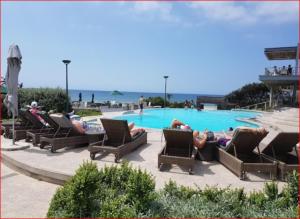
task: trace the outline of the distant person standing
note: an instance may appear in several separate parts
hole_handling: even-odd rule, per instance
[[[184,104],[184,108],[187,109],[189,107],[189,103],[188,100],[185,100]]]
[[[189,106],[193,109],[195,105],[194,102],[194,100],[191,100],[191,106]]]
[[[79,96],[79,102],[83,101],[82,100],[82,93],[80,91]]]
[[[144,98],[142,95],[139,99],[140,115],[141,114],[143,113],[144,102]]]
[[[94,93],[92,93],[92,98],[91,103],[94,103]]]
[[[288,65],[287,71],[287,75],[292,75],[292,69],[291,65]]]
[[[279,70],[278,72],[277,66],[274,66],[274,75],[279,75]]]

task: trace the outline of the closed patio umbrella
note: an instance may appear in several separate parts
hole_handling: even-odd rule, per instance
[[[17,45],[13,44],[9,48],[7,60],[7,71],[5,81],[6,82],[7,94],[4,100],[4,104],[5,104],[8,110],[8,112],[9,116],[12,112],[13,120],[13,131],[14,129],[14,122],[15,116],[18,116],[18,99],[17,95],[18,87],[18,78],[21,67],[21,62],[22,56],[19,48]],[[13,137],[13,145],[14,143],[14,135]]]

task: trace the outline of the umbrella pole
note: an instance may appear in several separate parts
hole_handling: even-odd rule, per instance
[[[12,127],[13,131],[12,138],[12,144],[15,145],[15,111],[14,109],[12,114],[13,116],[13,122]]]

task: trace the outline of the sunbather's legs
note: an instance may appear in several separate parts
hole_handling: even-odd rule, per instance
[[[137,133],[143,132],[146,131],[142,128],[137,128],[135,129],[130,131],[131,136],[133,136]]]
[[[133,129],[135,124],[132,122],[128,124],[128,127],[130,131]]]
[[[203,137],[201,140],[199,137],[199,133],[198,131],[194,131],[193,136],[195,137],[193,138],[194,146],[195,146],[200,149],[204,147],[206,143],[207,139],[207,136],[206,131],[203,135]]]

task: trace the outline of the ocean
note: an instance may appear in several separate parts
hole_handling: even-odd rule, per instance
[[[86,101],[90,102],[92,98],[92,94],[94,94],[94,102],[103,102],[115,100],[115,101],[125,103],[136,103],[142,94],[144,98],[155,97],[159,96],[163,98],[164,98],[164,93],[160,93],[138,92],[127,92],[119,91],[124,95],[112,95],[112,91],[106,91],[84,90],[78,90],[70,89],[69,92],[72,101],[78,101],[80,91],[82,94],[82,101]],[[182,102],[186,100],[190,101],[192,100],[196,102],[197,96],[203,96],[222,97],[222,95],[199,94],[189,94],[169,93],[172,95],[170,99],[171,102]]]

